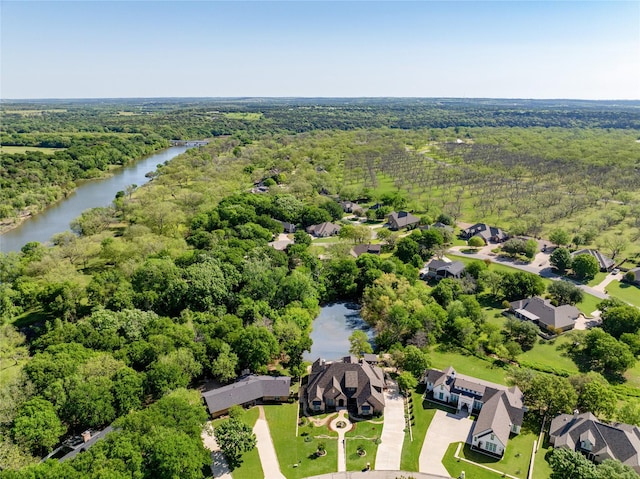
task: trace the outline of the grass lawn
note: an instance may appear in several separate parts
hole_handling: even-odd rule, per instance
[[[41,152],[45,154],[52,154],[58,151],[64,150],[66,148],[52,148],[44,147],[22,146],[0,146],[0,154],[6,153],[7,154],[22,154],[28,151],[37,151]]]
[[[574,342],[575,338],[580,332],[566,333],[554,340],[548,341],[539,338],[532,349],[518,356],[517,361],[525,361],[551,367],[565,370],[571,374],[578,374],[579,370],[575,363],[565,352],[561,346]]]
[[[592,316],[590,314],[597,310],[597,305],[603,300],[587,293],[584,293],[582,302],[576,304],[576,307],[583,313],[587,316]]]
[[[601,283],[607,276],[610,273],[606,272],[598,272],[595,276],[594,278],[587,282],[587,285],[592,287],[597,285]]]
[[[364,469],[369,462],[373,468],[375,464],[375,460],[377,452],[378,446],[373,440],[361,439],[348,439],[346,441],[346,465],[348,471],[360,471]],[[362,448],[366,453],[363,457],[358,454],[358,448]]]
[[[433,368],[443,370],[451,366],[459,373],[475,377],[481,379],[499,384],[506,384],[505,377],[505,370],[499,367],[493,365],[492,361],[485,361],[473,356],[469,356],[454,352],[444,352],[433,349],[429,352],[429,357]]]
[[[289,479],[296,479],[333,472],[337,472],[337,441],[331,437],[318,439],[314,436],[329,435],[328,427],[315,427],[309,424],[300,428],[300,436],[295,438],[295,431],[297,418],[297,403],[288,404],[264,406],[265,413],[269,426],[282,473]],[[314,453],[317,449],[319,442],[324,442],[328,455],[317,458]],[[307,433],[306,437],[301,435]],[[298,467],[293,466],[298,463]]]
[[[534,458],[534,462],[533,479],[546,479],[550,477],[552,470],[548,462],[546,461],[545,457],[546,453],[554,448],[549,446],[547,447],[540,447]]]
[[[476,479],[498,479],[502,477],[502,475],[488,471],[480,467],[455,459],[454,455],[459,442],[450,444],[442,461],[443,464],[451,476],[455,478],[460,477],[462,471],[464,471],[466,477]]]
[[[640,288],[637,286],[619,282],[620,281],[615,280],[607,285],[607,290],[609,294],[620,299],[636,306],[640,307]]]
[[[361,438],[376,439],[381,437],[382,430],[383,426],[382,422],[382,418],[373,421],[363,421],[355,423],[353,428],[345,434],[345,437],[350,438]],[[379,424],[375,423],[379,421]]]
[[[412,426],[413,438],[412,443],[408,430],[405,434],[401,458],[401,469],[407,471],[419,471],[419,457],[427,430],[435,414],[436,409],[429,403],[422,401],[422,394],[414,391],[412,394],[413,413],[415,417],[415,425]]]
[[[232,477],[235,479],[254,479],[258,477],[263,477],[264,475],[259,456],[257,447],[242,456],[242,464],[232,472]],[[246,411],[242,417],[242,421],[252,428],[254,427],[259,415],[259,409],[255,407]]]

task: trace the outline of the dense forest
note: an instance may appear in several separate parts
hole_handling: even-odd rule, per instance
[[[57,200],[78,178],[90,178],[178,139],[211,138],[208,146],[192,149],[160,168],[150,185],[117,196],[111,205],[85,211],[74,223],[74,231],[56,234],[50,247],[32,241],[18,253],[0,254],[0,471],[0,477],[140,478],[207,477],[210,459],[199,436],[208,417],[195,388],[205,381],[228,383],[244,370],[303,377],[312,324],[322,304],[338,300],[361,301],[363,318],[376,330],[376,351],[390,353],[394,366],[418,377],[436,347],[496,363],[525,392],[531,413],[546,419],[559,412],[591,411],[603,418],[640,424],[640,395],[628,378],[640,351],[640,312],[615,297],[599,304],[604,324],[576,337],[563,354],[575,371],[527,360],[524,354],[539,345],[537,326],[493,317],[503,302],[546,293],[558,304],[578,304],[584,299],[548,286],[537,274],[498,271],[484,261],[468,262],[463,279],[426,284],[418,272],[433,255],[440,255],[456,240],[454,235],[431,229],[371,236],[371,225],[381,226],[385,213],[401,209],[413,211],[424,224],[489,221],[515,234],[546,238],[564,228],[572,245],[613,249],[633,266],[640,256],[640,117],[637,103],[438,100],[143,100],[91,102],[3,103],[2,145],[36,147],[34,152],[2,154],[0,161],[4,215]],[[71,461],[37,463],[67,437],[111,425],[114,432]],[[343,222],[342,239],[324,244],[312,240],[303,227],[328,221]],[[339,198],[381,207],[360,219],[346,219]],[[279,251],[268,244],[283,231],[283,222],[299,225],[289,246]],[[351,246],[372,240],[383,245],[383,255],[351,256]],[[36,148],[64,148],[51,154]]]

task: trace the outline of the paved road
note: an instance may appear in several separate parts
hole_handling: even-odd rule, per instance
[[[404,437],[405,420],[404,413],[404,403],[402,395],[399,394],[397,384],[394,383],[385,394],[384,422],[381,437],[381,443],[378,448],[374,469],[379,470],[396,471],[400,469],[401,456]]]
[[[527,265],[517,264],[510,260],[490,255],[485,252],[488,247],[483,248],[477,253],[461,253],[460,250],[468,248],[465,246],[455,246],[448,251],[453,254],[481,260],[488,259],[497,264],[504,264],[504,265],[539,275],[552,280],[558,280],[569,281],[587,293],[601,299],[607,299],[609,296],[600,290],[574,281],[566,277],[560,276],[552,272],[551,266],[549,262],[549,254],[545,253],[538,253],[532,263]],[[495,245],[490,246],[495,248]]]
[[[455,442],[465,442],[467,441],[474,423],[468,417],[462,417],[447,413],[441,410],[437,410],[427,432],[419,458],[419,471],[423,472],[448,477],[448,473],[441,460],[444,456],[449,445]]]
[[[254,427],[253,431],[257,439],[257,447],[265,479],[286,479],[284,475],[280,472],[280,467],[270,433],[268,424],[265,417],[263,407],[258,405],[259,411],[259,417]]]

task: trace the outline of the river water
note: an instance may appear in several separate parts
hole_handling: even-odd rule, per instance
[[[108,178],[83,182],[78,188],[64,199],[40,213],[28,219],[15,229],[11,230],[0,236],[0,252],[19,251],[23,245],[30,241],[47,242],[55,234],[69,229],[71,221],[77,217],[86,209],[110,205],[118,192],[133,184],[140,186],[151,180],[145,176],[148,172],[155,171],[157,166],[188,150],[188,146],[174,146],[139,160],[125,167],[113,170],[112,175]]]
[[[337,360],[349,354],[350,345],[349,336],[357,329],[364,330],[372,341],[373,332],[360,316],[360,305],[353,303],[334,303],[322,307],[319,316],[314,320],[310,337],[313,341],[312,350],[304,355],[304,359],[308,361],[314,361],[319,358],[330,360]]]

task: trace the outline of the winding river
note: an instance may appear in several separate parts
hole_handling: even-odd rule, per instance
[[[143,158],[131,164],[113,171],[111,176],[104,179],[93,180],[84,182],[64,199],[48,208],[42,212],[26,220],[22,224],[0,236],[0,252],[19,251],[23,245],[31,241],[46,242],[55,234],[69,229],[71,221],[77,217],[85,210],[91,208],[110,205],[118,192],[133,184],[140,186],[150,180],[145,176],[148,172],[156,170],[157,165],[170,160],[187,150],[188,146],[174,146]]]

